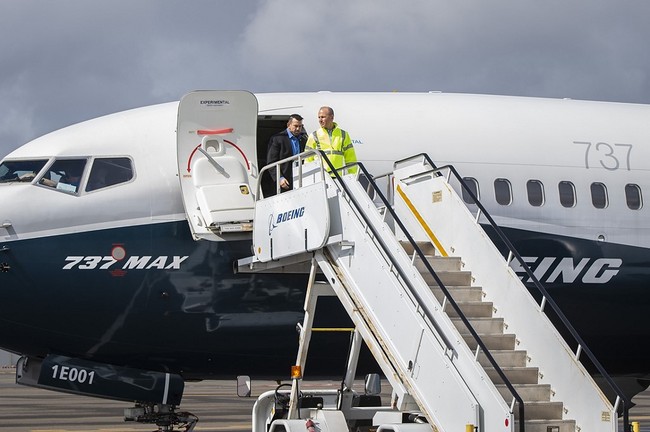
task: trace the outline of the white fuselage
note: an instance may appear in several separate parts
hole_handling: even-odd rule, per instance
[[[478,180],[480,200],[502,224],[512,227],[644,247],[650,246],[648,208],[631,209],[626,205],[625,188],[627,184],[638,185],[642,195],[650,188],[646,173],[650,167],[650,107],[641,105],[493,96],[430,93],[420,94],[402,94],[326,93],[304,94],[258,94],[260,120],[265,115],[280,116],[298,112],[305,117],[305,128],[309,133],[318,127],[316,114],[321,104],[335,107],[335,120],[351,135],[359,159],[374,175],[390,171],[393,161],[421,152],[429,154],[437,165],[454,164],[462,176]],[[5,159],[71,157],[130,156],[135,164],[135,179],[127,185],[73,197],[38,185],[22,184],[3,187],[4,218],[12,221],[14,232],[7,240],[185,218],[178,185],[175,150],[177,102],[123,112],[81,123],[41,137],[15,150]],[[512,186],[512,203],[500,206],[495,200],[494,183],[495,179],[506,179]],[[528,203],[526,188],[528,180],[540,181],[544,189],[544,205],[536,207]],[[558,183],[572,181],[576,194],[575,206],[567,208],[559,204]],[[607,208],[596,208],[592,203],[590,187],[593,182],[604,184],[607,192]]]

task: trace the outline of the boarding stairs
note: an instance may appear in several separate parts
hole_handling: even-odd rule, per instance
[[[254,256],[239,262],[240,271],[262,271],[311,261],[324,274],[393,388],[395,409],[421,412],[435,431],[611,432],[617,430],[617,411],[623,405],[620,397],[612,405],[580,363],[582,344],[574,352],[544,314],[547,298],[538,304],[509,265],[512,254],[507,261],[479,225],[485,209],[478,203],[468,207],[456,192],[462,182],[452,167],[437,169],[425,154],[394,163],[394,171],[381,181],[391,186],[388,199],[360,163],[354,168],[357,173],[339,175],[323,168],[330,163],[323,154],[316,163],[304,164],[305,153],[296,158],[294,190],[256,201],[253,239]]]

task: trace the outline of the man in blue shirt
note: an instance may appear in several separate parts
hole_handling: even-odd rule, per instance
[[[273,135],[269,140],[267,152],[267,164],[273,163],[304,151],[307,138],[303,128],[303,117],[298,114],[291,114],[288,120],[286,129]],[[274,195],[277,189],[275,185],[279,182],[280,187],[282,192],[287,191],[292,189],[292,182],[293,176],[291,163],[284,163],[280,165],[280,177],[278,181],[276,169],[270,169],[269,173],[274,185],[272,194]]]

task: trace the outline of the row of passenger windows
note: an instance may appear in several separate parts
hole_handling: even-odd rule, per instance
[[[530,205],[535,207],[539,207],[544,205],[546,201],[546,196],[544,184],[538,180],[528,180],[526,184],[527,198]],[[574,207],[577,202],[577,197],[575,185],[569,181],[562,181],[558,183],[557,192],[560,204],[564,207],[569,208]],[[494,181],[494,190],[496,202],[501,205],[507,206],[511,204],[513,200],[512,187],[509,180],[503,178],[499,178]],[[597,182],[593,182],[590,186],[590,192],[592,205],[596,208],[601,209],[607,208],[609,204],[608,193],[607,187],[603,183]],[[626,201],[628,208],[634,210],[638,210],[642,208],[643,203],[641,189],[637,184],[627,184],[624,189]],[[479,191],[479,183],[475,178],[469,177],[462,178],[468,187],[475,196],[480,200]],[[462,194],[464,201],[469,204],[474,203],[471,197],[464,188]]]
[[[95,158],[90,165],[88,158],[68,159],[55,159],[38,178],[36,183],[43,186],[50,187],[65,192],[78,194],[82,188],[86,193],[130,181],[135,177],[131,159],[126,157],[112,157],[110,158]],[[0,183],[23,182],[32,182],[48,162],[46,158],[36,160],[6,160],[0,166]],[[87,175],[87,179],[83,177],[89,164],[90,169]]]

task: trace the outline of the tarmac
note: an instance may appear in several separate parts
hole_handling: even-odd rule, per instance
[[[0,431],[25,432],[110,432],[157,431],[156,426],[123,421],[124,409],[134,406],[126,402],[74,395],[19,385],[15,383],[15,368],[0,368]],[[275,381],[253,381],[251,397],[241,398],[236,395],[236,382],[234,376],[232,380],[223,380],[192,382],[185,383],[185,391],[179,411],[188,411],[199,417],[199,422],[193,431],[250,431],[252,408],[257,396],[267,391],[276,389],[277,385]],[[313,387],[334,389],[340,387],[340,382],[332,381],[320,381],[309,384]]]
[[[0,368],[0,431],[25,432],[111,432],[156,431],[156,425],[146,425],[123,421],[124,408],[132,407],[129,403],[67,394],[24,386],[15,384],[15,370],[11,368]],[[232,380],[224,380],[193,382],[186,383],[185,390],[180,410],[192,412],[200,419],[194,430],[218,432],[225,431],[250,431],[252,408],[257,396],[278,386],[275,381],[253,381],[251,397],[239,398],[236,394],[236,381]],[[630,412],[631,421],[640,422],[640,432],[650,432],[650,389],[634,397],[633,402],[637,404]],[[341,383],[337,381],[304,382],[303,387],[328,388],[337,389]],[[390,388],[383,382],[383,395],[389,394]]]

